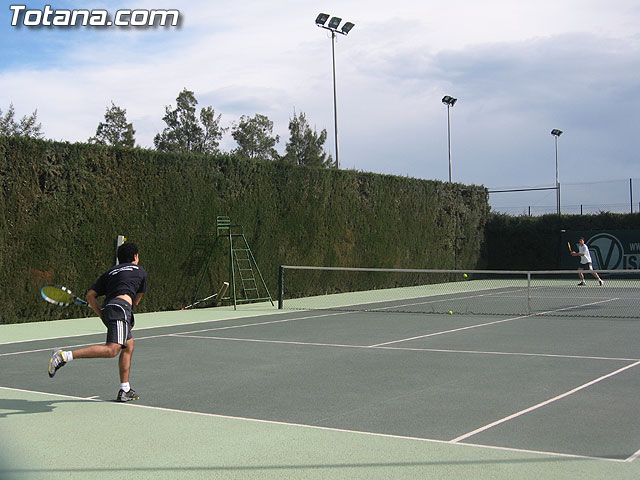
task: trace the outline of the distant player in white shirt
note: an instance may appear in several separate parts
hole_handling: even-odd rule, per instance
[[[593,271],[592,262],[588,246],[585,243],[584,238],[581,237],[579,240],[579,252],[571,252],[572,256],[580,256],[579,276],[581,280],[579,286],[587,285],[583,275],[582,270],[586,269],[590,270],[592,274],[598,281],[600,286],[604,284],[603,280],[599,276],[597,272]]]

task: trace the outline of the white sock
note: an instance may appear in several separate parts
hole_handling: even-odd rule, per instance
[[[65,362],[69,362],[73,360],[73,355],[72,351],[62,351],[61,354]]]
[[[130,389],[130,385],[129,382],[125,382],[127,383],[121,383],[120,386],[121,390],[122,390],[126,393],[127,391],[128,393]]]

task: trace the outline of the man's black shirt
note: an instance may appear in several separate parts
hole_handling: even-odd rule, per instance
[[[120,295],[127,294],[134,303],[137,293],[145,293],[147,284],[147,272],[140,266],[130,263],[124,263],[112,267],[99,277],[97,281],[89,288],[97,292],[97,296],[105,296],[105,303],[114,298]]]

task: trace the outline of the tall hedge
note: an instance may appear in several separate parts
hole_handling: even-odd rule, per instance
[[[277,268],[283,264],[412,268],[474,268],[478,263],[489,209],[485,188],[400,177],[331,169],[319,169],[234,158],[168,154],[144,150],[0,137],[0,324],[74,317],[91,312],[70,308],[62,309],[49,306],[39,298],[40,285],[51,282],[63,284],[83,295],[97,276],[115,262],[115,239],[120,233],[140,245],[141,263],[149,272],[149,289],[138,311],[172,310],[191,301],[200,274],[216,240],[216,216],[229,216],[234,224],[241,225],[273,296],[277,286]],[[228,252],[221,246],[215,253],[207,280],[214,285],[228,278]]]

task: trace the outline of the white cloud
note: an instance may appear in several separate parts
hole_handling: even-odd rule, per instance
[[[14,31],[0,30],[1,36],[14,40],[9,67],[0,68],[0,109],[12,102],[21,116],[36,109],[47,137],[82,142],[92,135],[111,101],[126,109],[140,145],[151,146],[154,134],[163,129],[164,105],[175,104],[176,95],[185,87],[194,91],[201,106],[212,105],[227,127],[243,115],[265,114],[274,121],[274,131],[281,136],[281,151],[288,136],[287,123],[294,109],[305,112],[311,124],[328,131],[327,150],[333,153],[333,96],[331,70],[331,42],[326,31],[314,27],[314,18],[321,10],[357,24],[348,37],[337,37],[336,53],[341,165],[347,168],[437,179],[447,179],[446,110],[439,100],[446,93],[460,98],[452,113],[453,180],[492,186],[553,184],[554,177],[552,128],[563,128],[561,178],[590,181],[605,161],[608,168],[598,176],[633,176],[638,140],[634,130],[639,123],[640,92],[636,79],[640,64],[639,7],[637,1],[572,0],[527,2],[450,0],[446,2],[361,0],[316,2],[291,0],[231,2],[147,0],[126,2],[66,2],[58,8],[179,8],[183,19],[180,29],[76,30],[65,32],[21,29],[18,43]],[[222,146],[234,148],[229,137]],[[48,48],[41,48],[46,35]]]

